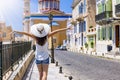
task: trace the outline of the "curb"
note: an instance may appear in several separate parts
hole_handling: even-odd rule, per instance
[[[8,80],[22,80],[22,78],[24,75],[30,63],[34,57],[34,53],[33,55],[34,51],[33,50],[29,52],[27,56],[26,56],[24,60],[19,66],[12,74]]]

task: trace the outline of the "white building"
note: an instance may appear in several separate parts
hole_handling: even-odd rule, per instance
[[[96,9],[97,13],[96,15],[97,31],[97,37],[96,50],[97,54],[102,55],[106,53],[110,53],[111,52],[115,54],[117,52],[119,52],[119,48],[118,48],[120,41],[120,22],[119,24],[120,18],[119,19],[120,15],[120,8],[119,10],[120,6],[119,7],[120,3],[120,0],[97,0],[96,3]]]
[[[71,46],[70,50],[72,51],[81,52],[86,52],[86,49],[85,44],[86,44],[89,46],[86,48],[90,50],[95,48],[96,40],[95,42],[96,38],[96,31],[95,26],[96,28],[95,19],[96,10],[95,12],[96,8],[94,7],[96,6],[95,4],[95,0],[90,0],[92,1],[86,0],[74,0],[72,6],[72,19],[68,21],[74,26],[74,32],[68,33],[70,34],[70,38],[69,41]],[[93,42],[94,44],[93,46],[95,47],[91,47],[91,44],[89,43]]]

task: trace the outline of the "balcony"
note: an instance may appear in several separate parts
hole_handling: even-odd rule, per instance
[[[83,14],[79,14],[79,15],[76,20],[79,21],[84,21],[84,19]]]
[[[116,4],[118,5],[115,5],[115,13],[117,17],[120,17],[120,4]]]
[[[80,22],[80,21],[84,21],[84,18],[88,16],[88,13],[86,13],[82,14],[84,13],[78,15],[76,20]]]
[[[95,20],[97,24],[102,25],[109,24],[109,21],[108,21],[111,17],[112,19],[112,11],[105,11],[95,16]]]

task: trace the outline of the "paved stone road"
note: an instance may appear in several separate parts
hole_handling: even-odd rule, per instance
[[[51,63],[49,64],[48,75],[48,79],[46,80],[68,80],[68,77],[64,74],[60,74],[59,71],[59,66],[57,67],[56,68],[55,64]],[[30,65],[28,69],[27,70],[27,71],[22,80],[39,80],[39,73],[36,65],[34,60],[33,60]]]
[[[55,53],[55,58],[63,68],[63,72],[68,75],[72,75],[73,76],[73,80],[120,80],[120,61],[118,61],[107,59],[91,56],[85,54],[75,53],[71,52],[63,51],[56,50]]]

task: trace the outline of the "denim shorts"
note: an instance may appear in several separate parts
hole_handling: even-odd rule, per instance
[[[44,60],[36,60],[38,59],[35,60],[36,64],[49,64],[49,58],[48,58]]]

